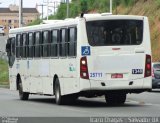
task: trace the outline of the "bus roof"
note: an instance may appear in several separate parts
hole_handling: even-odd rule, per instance
[[[86,21],[96,20],[111,19],[130,19],[143,20],[145,16],[130,15],[111,15],[111,13],[103,13],[101,14],[84,14],[84,19],[85,17]]]
[[[51,28],[52,27],[63,27],[68,26],[77,25],[79,20],[81,19],[81,17],[78,17],[74,18],[68,18],[64,20],[56,20],[42,21],[45,23],[38,25],[30,26],[13,29],[10,29],[9,33],[11,34],[20,32],[31,31],[32,33],[32,30],[36,31],[34,30],[46,29],[46,30]],[[102,20],[111,19],[130,19],[143,20],[145,16],[141,16],[129,15],[112,15],[109,13],[104,13],[100,14],[99,13],[95,14],[84,14],[83,19],[84,17],[86,21]]]

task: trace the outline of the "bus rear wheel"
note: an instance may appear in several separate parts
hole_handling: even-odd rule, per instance
[[[61,95],[61,91],[60,84],[58,78],[57,78],[55,82],[55,86],[54,91],[56,104],[60,105],[69,104],[74,104],[75,101],[78,97],[78,95],[76,94],[65,95],[63,96]]]
[[[19,91],[19,96],[20,100],[28,100],[29,96],[29,93],[25,92],[23,92],[23,89],[21,81],[18,85]]]
[[[106,103],[109,105],[121,105],[125,103],[126,97],[126,93],[109,93],[111,94],[106,94],[105,97]]]

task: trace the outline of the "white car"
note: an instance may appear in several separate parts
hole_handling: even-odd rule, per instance
[[[4,36],[5,34],[4,30],[4,26],[0,25],[0,34]]]

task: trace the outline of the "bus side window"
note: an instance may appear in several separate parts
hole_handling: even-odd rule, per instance
[[[60,32],[60,42],[59,47],[60,45],[59,49],[60,47],[59,51],[60,49],[60,56],[62,57],[66,57],[68,54],[67,55],[68,51],[68,38],[67,40],[68,36],[67,33],[68,35],[67,31],[68,33],[67,29],[61,29]]]
[[[51,35],[51,48],[50,52],[52,53],[50,53],[52,57],[58,57],[58,46],[59,34],[59,30],[52,30]]]
[[[25,34],[22,34],[22,38],[23,46],[23,50],[22,55],[23,53],[22,57],[25,58],[26,58],[26,47],[27,37],[27,33],[23,33]]]
[[[50,42],[50,37],[49,39],[50,35],[49,33],[51,32],[47,31],[43,31],[43,38],[42,51],[42,55],[43,57],[47,57],[51,54],[49,53],[50,49],[49,44]]]
[[[77,28],[73,27],[69,28],[69,56],[76,56],[76,51],[77,47],[76,49],[77,45]]]
[[[41,47],[40,49],[41,39],[41,32],[36,32],[34,33],[35,43],[35,57],[38,57],[36,58],[40,57],[41,53],[40,54],[41,50],[40,51]]]
[[[17,34],[16,37],[16,57],[19,58],[20,58],[20,44],[21,38],[21,34]]]
[[[6,50],[8,58],[10,55],[11,57],[11,38],[8,38],[6,46]]]
[[[15,37],[11,38],[11,51],[13,56],[15,56],[15,38],[13,38]]]
[[[20,41],[20,57],[23,58],[23,41],[22,36],[21,34]]]
[[[29,56],[29,36],[30,35],[26,34],[26,39],[25,46],[26,44],[25,48],[26,54],[25,55],[27,59]]]
[[[15,37],[11,37],[13,38],[9,38],[7,41],[6,50],[7,53],[9,66],[12,67],[14,63],[15,59]]]
[[[29,52],[28,50],[29,54],[28,55],[29,58],[33,58],[34,54],[34,48],[33,43],[34,45],[34,40],[33,33],[29,33],[28,35],[29,39],[28,44],[29,42],[28,48]]]

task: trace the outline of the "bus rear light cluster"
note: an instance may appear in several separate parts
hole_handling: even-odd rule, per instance
[[[87,58],[86,57],[82,57],[80,60],[80,77],[84,79],[89,79],[88,69],[87,62]]]
[[[145,69],[145,72],[144,77],[148,77],[151,76],[152,72],[151,71],[151,56],[150,55],[146,55]]]

